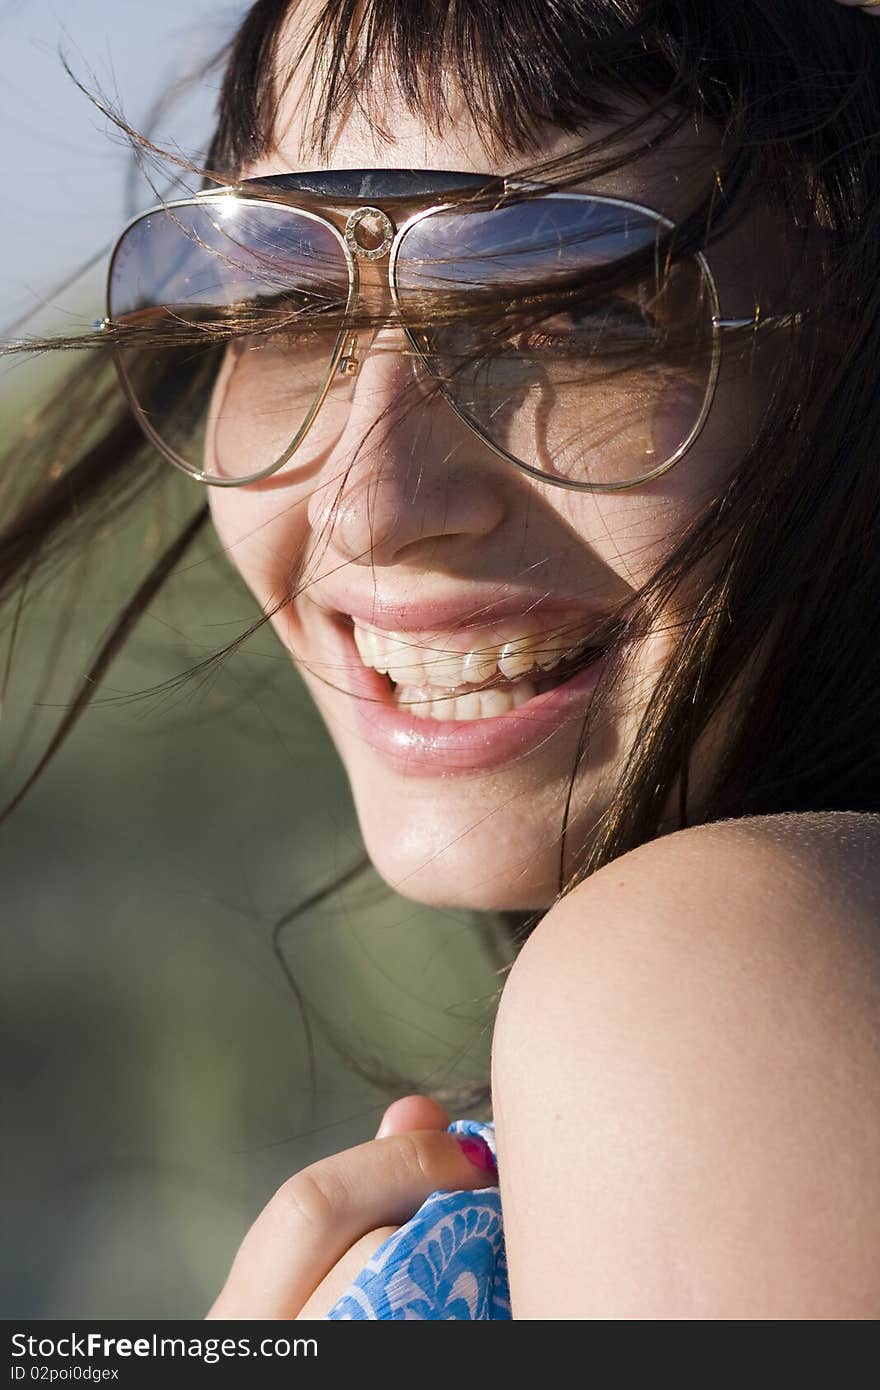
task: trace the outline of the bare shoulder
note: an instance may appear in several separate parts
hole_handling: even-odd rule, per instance
[[[657,1318],[863,1318],[880,1314],[880,1186],[880,831],[880,817],[845,813],[730,820],[677,832],[627,854],[593,876],[548,913],[516,961],[501,999],[493,1052],[493,1088],[515,1317]]]
[[[732,945],[754,935],[770,944],[792,934],[802,945],[805,933],[827,931],[837,941],[863,934],[865,946],[880,945],[880,816],[845,811],[749,817],[716,822],[672,833],[626,854],[593,875],[547,914],[515,968],[523,975],[552,936],[554,955],[562,935],[590,951],[602,937],[644,933],[662,948],[695,933],[708,940],[728,936]]]
[[[748,817],[711,823],[667,836],[636,851],[643,856],[651,855],[661,882],[667,866],[674,876],[676,861],[691,868],[708,882],[716,880],[719,867],[736,859],[750,874],[737,873],[737,880],[747,895],[757,889],[787,886],[795,892],[807,891],[818,905],[824,901],[830,909],[874,910],[880,901],[880,815],[857,812],[812,812]]]
[[[756,894],[787,890],[797,895],[806,894],[817,907],[824,901],[832,909],[847,905],[857,912],[863,905],[871,909],[880,901],[880,815],[852,812],[813,812],[746,817],[696,826],[666,836],[642,846],[612,863],[588,882],[595,883],[651,881],[654,891],[678,893],[685,881],[695,893],[705,889],[717,890],[723,881],[733,898],[754,904]]]

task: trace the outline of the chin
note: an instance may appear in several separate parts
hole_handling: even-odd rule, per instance
[[[437,809],[415,802],[390,810],[386,799],[380,803],[366,791],[360,795],[355,788],[355,802],[366,849],[377,872],[396,893],[426,906],[487,912],[539,910],[550,906],[557,894],[558,850],[549,849],[543,854],[536,853],[537,827],[521,824],[506,829],[500,823],[503,813],[481,818],[469,827],[437,815]]]

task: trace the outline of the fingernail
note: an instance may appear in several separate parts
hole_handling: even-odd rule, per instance
[[[481,1137],[470,1135],[455,1135],[457,1142],[468,1161],[482,1171],[497,1172],[497,1165],[494,1155],[486,1142]]]
[[[387,1108],[385,1113],[384,1113],[375,1137],[378,1138],[386,1137],[389,1132],[389,1127],[387,1124]]]

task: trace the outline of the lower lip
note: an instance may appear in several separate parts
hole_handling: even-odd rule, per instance
[[[444,721],[409,716],[395,704],[385,677],[362,664],[349,626],[340,623],[336,628],[346,648],[346,667],[355,675],[350,685],[360,732],[370,746],[408,775],[444,777],[495,769],[534,750],[566,725],[578,727],[585,710],[585,698],[591,694],[608,662],[610,652],[563,683],[539,695],[518,708],[504,714],[480,720]]]

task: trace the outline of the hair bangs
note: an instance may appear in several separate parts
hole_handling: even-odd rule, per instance
[[[825,7],[784,0],[771,7],[757,0],[609,0],[324,0],[256,0],[229,52],[208,168],[222,178],[235,177],[272,151],[276,142],[278,105],[298,73],[304,73],[311,145],[325,159],[337,125],[356,107],[380,138],[391,140],[384,100],[390,89],[438,133],[463,106],[490,151],[529,156],[539,151],[543,125],[573,133],[587,128],[591,120],[624,117],[623,136],[652,121],[651,146],[658,145],[689,119],[709,118],[722,136],[724,194],[747,203],[745,171],[756,177],[762,194],[803,224],[821,217],[827,227],[845,222],[849,191],[833,187],[841,175],[841,131],[856,163],[868,133],[852,93],[864,81],[871,83],[876,65],[856,26],[838,26],[835,38],[844,62],[829,67]],[[639,157],[618,148],[584,173],[603,174]],[[554,178],[566,179],[568,165],[551,171]]]
[[[273,149],[278,103],[298,72],[306,68],[312,145],[326,157],[336,124],[354,107],[365,116],[380,140],[393,138],[383,119],[383,95],[391,88],[401,97],[407,109],[441,132],[462,105],[489,150],[511,154],[535,152],[545,123],[571,133],[583,128],[591,118],[619,117],[636,98],[681,102],[682,73],[669,53],[652,41],[643,7],[629,0],[586,0],[574,5],[545,0],[511,0],[491,5],[482,0],[324,0],[315,9],[301,0],[259,0],[238,34],[228,66],[236,78],[224,87],[209,167],[233,177]]]

